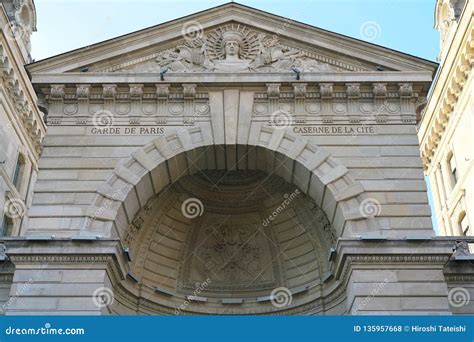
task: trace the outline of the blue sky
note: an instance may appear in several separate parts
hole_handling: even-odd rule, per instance
[[[433,29],[434,7],[435,0],[241,0],[240,3],[339,33],[358,38],[364,38],[360,33],[366,23],[376,23],[377,33],[371,42],[435,61],[438,52],[439,40],[438,33]],[[229,1],[191,0],[79,0],[35,0],[38,17],[38,32],[33,35],[32,44],[32,55],[37,61],[44,58],[157,24],[228,2]]]
[[[239,3],[335,32],[374,43],[430,60],[435,61],[439,51],[439,35],[434,28],[434,12],[435,0],[240,0]],[[32,37],[32,55],[35,61],[151,26],[228,2],[212,0],[68,0],[36,0],[38,31]]]

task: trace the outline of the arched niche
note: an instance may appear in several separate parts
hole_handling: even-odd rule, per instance
[[[171,313],[192,293],[192,288],[208,280],[203,278],[204,272],[195,272],[196,262],[190,259],[190,247],[203,240],[202,235],[207,227],[217,224],[224,231],[234,231],[247,222],[252,229],[242,232],[243,238],[260,230],[269,237],[266,241],[256,237],[250,247],[233,234],[230,239],[250,254],[260,251],[261,257],[257,266],[239,259],[240,265],[234,265],[235,269],[249,267],[251,272],[264,272],[267,278],[245,292],[241,283],[249,279],[233,278],[232,268],[213,275],[218,279],[224,275],[230,278],[207,287],[204,305],[195,302],[186,306],[185,313],[270,313],[275,312],[298,313],[319,313],[343,309],[344,293],[338,284],[330,281],[329,253],[336,240],[341,237],[348,237],[377,228],[373,219],[364,217],[360,204],[365,199],[363,186],[350,177],[348,170],[329,155],[325,150],[286,130],[263,127],[251,133],[248,145],[219,145],[198,126],[179,130],[172,134],[158,137],[149,144],[133,153],[131,158],[117,166],[111,176],[98,188],[96,197],[88,209],[82,234],[118,238],[130,251],[132,261],[129,266],[139,283],[134,284],[124,281],[115,289],[118,299],[116,312]],[[269,197],[253,197],[240,206],[235,204],[228,210],[239,209],[253,203],[253,210],[237,215],[228,223],[222,222],[222,209],[211,203],[221,194],[212,190],[221,178],[243,177],[237,182],[239,191],[248,191],[265,182],[273,184],[273,191],[265,190]],[[298,230],[284,232],[278,220],[265,227],[261,218],[271,215],[285,199],[297,189],[300,195],[285,214],[295,221],[302,237],[295,236]],[[288,240],[296,239],[307,252],[286,259],[305,270],[288,267],[283,259],[274,256],[286,250],[277,244],[285,240],[285,233]],[[180,207],[188,198],[198,198],[203,204],[205,214],[193,220],[179,215]],[[292,307],[276,307],[268,301],[272,289],[283,287],[296,296]],[[224,256],[235,246],[224,243],[223,248],[216,237],[210,244],[205,244],[204,252],[222,247]],[[237,307],[222,302],[239,299],[243,302]],[[272,271],[265,273],[264,262],[272,263]],[[230,202],[236,193],[223,199],[221,203]],[[164,244],[155,245],[157,233]],[[259,201],[263,204],[259,210],[254,209]],[[206,180],[215,179],[206,185],[201,184]],[[311,218],[317,218],[318,222],[312,225]],[[238,283],[233,289],[229,287],[232,282]],[[146,263],[155,263],[147,268]]]

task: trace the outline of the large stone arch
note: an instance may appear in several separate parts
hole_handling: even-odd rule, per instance
[[[239,155],[250,153],[259,155],[250,162],[247,167],[276,173],[290,183],[294,184],[313,199],[325,212],[338,237],[354,237],[362,232],[378,230],[374,218],[368,217],[361,208],[361,204],[365,197],[363,186],[351,177],[347,168],[332,157],[328,152],[286,129],[263,126],[258,126],[250,133],[247,145],[228,145],[216,143],[211,135],[199,127],[190,127],[177,130],[173,133],[165,136],[159,136],[150,143],[133,153],[131,157],[117,166],[107,180],[98,187],[96,196],[86,211],[86,219],[80,235],[94,235],[123,238],[123,233],[135,216],[151,197],[184,175],[193,174],[198,168],[233,169],[240,169]],[[204,153],[214,153],[214,160],[208,158],[207,163],[215,165],[203,165],[206,161],[198,156]],[[285,166],[272,170],[275,162]]]

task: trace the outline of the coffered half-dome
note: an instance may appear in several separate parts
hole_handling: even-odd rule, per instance
[[[322,281],[328,271],[327,257],[331,245],[335,243],[335,234],[322,210],[300,190],[277,176],[254,170],[238,171],[209,170],[183,178],[150,200],[137,216],[125,239],[133,252],[132,272],[140,279],[142,291],[161,304],[174,308],[188,296],[196,295],[198,289],[200,299],[187,306],[184,311],[207,313],[241,313],[278,311],[279,307],[272,304],[272,292],[279,288],[285,288],[297,305],[301,305],[318,297],[322,289]]]

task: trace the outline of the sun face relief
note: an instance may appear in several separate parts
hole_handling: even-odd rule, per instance
[[[240,47],[238,42],[233,40],[225,43],[225,48],[224,48],[226,59],[239,59],[239,51]]]
[[[241,47],[243,44],[243,36],[239,32],[235,31],[227,31],[222,34],[222,43],[221,48],[224,59],[213,61],[213,65],[216,70],[233,72],[234,71],[242,71],[248,69],[251,61],[241,58]]]

